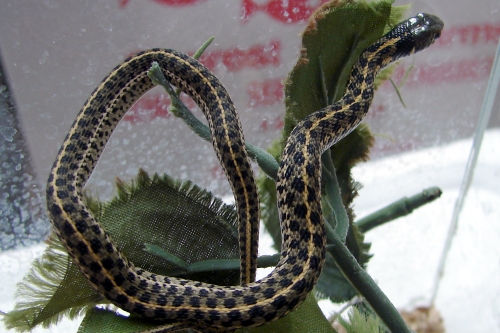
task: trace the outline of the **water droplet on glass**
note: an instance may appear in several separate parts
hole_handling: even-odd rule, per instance
[[[0,126],[0,133],[6,141],[11,142],[13,141],[13,137],[17,132],[17,130],[12,127],[2,126]]]
[[[89,78],[84,78],[82,81],[83,84],[86,85],[94,85],[94,81],[93,78],[87,77]]]
[[[39,59],[39,64],[41,64],[41,65],[45,63],[49,54],[47,50],[45,50],[42,54],[42,56],[40,60]]]
[[[137,173],[137,169],[134,165],[133,167],[129,167],[125,172],[127,174],[131,176],[135,176]]]
[[[107,20],[102,20],[99,24],[101,27],[102,28],[106,31],[112,31],[112,26],[111,22],[110,22],[106,19]]]

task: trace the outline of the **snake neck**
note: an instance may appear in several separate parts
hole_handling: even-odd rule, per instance
[[[278,173],[277,187],[280,215],[281,221],[292,221],[282,227],[293,227],[293,224],[315,226],[315,221],[321,219],[321,154],[356,128],[365,116],[373,99],[375,78],[381,70],[399,59],[424,49],[431,44],[439,37],[443,24],[439,18],[428,14],[419,14],[414,18],[404,21],[397,25],[389,32],[363,51],[354,65],[343,97],[337,102],[308,116],[294,128],[287,141]],[[286,235],[283,239],[283,248],[289,249],[297,239],[290,241]],[[309,235],[315,235],[315,231],[311,227]],[[286,191],[291,188],[295,191]]]
[[[327,149],[351,132],[364,118],[373,99],[375,77],[384,68],[400,58],[415,52],[414,38],[406,24],[400,24],[365,50],[360,56],[354,65],[343,97],[336,103],[310,115],[297,125],[291,133],[285,147],[278,173],[277,189],[280,217],[282,221],[291,221],[282,227],[294,228],[295,224],[309,226],[308,234],[314,238],[316,234],[315,221],[321,221],[321,154]],[[286,250],[294,247],[296,240],[284,235],[282,246]],[[318,252],[318,258],[324,257],[324,253]],[[318,245],[324,241],[317,238]]]

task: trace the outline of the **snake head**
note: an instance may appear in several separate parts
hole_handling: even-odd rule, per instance
[[[436,39],[440,37],[444,24],[442,20],[438,17],[434,15],[424,13],[420,13],[415,16],[411,18],[406,21],[407,28],[414,37],[415,47],[415,53],[426,48],[432,44]]]

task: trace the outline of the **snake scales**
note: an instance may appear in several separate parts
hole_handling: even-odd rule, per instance
[[[194,328],[201,332],[224,332],[247,326],[256,326],[283,316],[303,301],[318,279],[324,262],[326,241],[321,208],[321,154],[355,128],[366,114],[373,97],[373,85],[376,73],[395,60],[426,48],[439,37],[443,24],[439,18],[428,14],[419,14],[400,23],[364,51],[353,67],[345,94],[338,102],[312,114],[299,123],[288,138],[282,156],[276,184],[283,242],[280,261],[272,272],[260,281],[254,282],[259,212],[255,184],[245,148],[237,113],[227,92],[215,76],[200,63],[184,54],[169,49],[153,49],[141,52],[127,59],[110,73],[95,90],[83,107],[60,149],[47,183],[47,206],[54,229],[76,264],[93,287],[118,307],[141,316],[169,322],[153,332],[169,332],[187,327]],[[113,130],[132,104],[154,86],[146,74],[154,61],[158,62],[168,80],[196,101],[207,118],[215,151],[226,173],[235,194],[240,226],[240,244],[242,255],[242,286],[219,286],[154,274],[136,267],[125,258],[82,201],[81,190],[90,176]]]

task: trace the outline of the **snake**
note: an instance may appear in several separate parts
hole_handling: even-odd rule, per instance
[[[126,59],[111,72],[94,91],[81,109],[60,150],[49,176],[46,192],[48,213],[54,230],[76,265],[91,285],[111,303],[132,314],[159,321],[160,325],[149,332],[172,332],[190,327],[199,332],[231,332],[239,328],[258,326],[282,317],[301,304],[318,281],[325,259],[326,238],[321,206],[321,154],[353,130],[365,116],[373,99],[375,76],[385,67],[401,58],[427,48],[440,36],[444,24],[436,15],[421,13],[401,22],[363,51],[352,68],[344,95],[337,102],[311,114],[298,123],[286,141],[281,157],[276,181],[277,203],[280,219],[282,244],[279,261],[270,274],[254,282],[258,241],[259,205],[253,173],[244,144],[241,126],[233,103],[227,91],[216,77],[198,61],[182,53],[168,49],[152,49],[140,52]],[[82,191],[114,129],[130,107],[146,92],[155,86],[147,76],[152,63],[157,61],[168,81],[192,98],[202,110],[210,128],[214,149],[231,185],[235,197],[239,223],[241,262],[241,286],[221,286],[180,278],[158,275],[135,266],[123,254],[86,206],[82,197]]]

